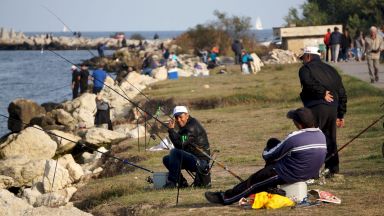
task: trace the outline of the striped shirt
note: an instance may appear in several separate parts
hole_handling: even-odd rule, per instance
[[[292,183],[300,181],[304,181],[318,176],[320,168],[324,162],[327,150],[325,134],[318,128],[306,128],[291,133],[286,138],[273,148],[263,152],[263,158],[268,161],[276,161],[275,169],[277,173],[282,179],[288,183]]]

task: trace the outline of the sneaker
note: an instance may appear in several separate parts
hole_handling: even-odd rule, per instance
[[[206,193],[205,191],[205,198],[211,203],[218,204],[222,204],[222,205],[224,204],[223,197],[223,192],[211,192],[207,191]]]

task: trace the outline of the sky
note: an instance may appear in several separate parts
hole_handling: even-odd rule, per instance
[[[213,12],[215,10],[225,12],[229,15],[247,16],[252,18],[252,24],[255,24],[257,17],[260,17],[264,29],[281,26],[285,23],[283,19],[288,13],[289,8],[293,7],[297,8],[307,0],[0,0],[0,27],[11,28],[17,31],[29,32],[32,31],[53,32],[62,30],[64,26],[60,21],[45,8],[46,7],[59,17],[72,31],[159,31],[184,30],[215,19]]]

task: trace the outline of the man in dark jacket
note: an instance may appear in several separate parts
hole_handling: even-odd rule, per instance
[[[175,106],[173,113],[175,120],[170,120],[168,127],[169,127],[168,133],[171,140],[175,147],[169,152],[171,153],[163,158],[163,163],[169,171],[168,180],[165,186],[167,188],[175,188],[178,181],[180,187],[185,187],[189,185],[182,175],[180,168],[196,173],[194,184],[194,186],[210,186],[209,161],[210,159],[201,152],[204,152],[208,155],[210,155],[210,151],[208,139],[205,129],[202,126],[196,119],[190,116],[186,107],[184,106]],[[174,130],[176,122],[179,128],[178,133]]]
[[[300,96],[304,106],[311,109],[317,121],[317,125],[324,133],[327,139],[327,157],[335,155],[325,162],[325,168],[329,169],[330,173],[329,178],[334,174],[339,172],[339,160],[337,152],[336,135],[336,126],[340,127],[344,127],[344,115],[346,112],[347,96],[340,76],[336,70],[331,66],[321,61],[320,58],[317,47],[305,47],[303,56],[301,57],[304,65],[300,68],[299,73],[300,81],[302,86],[302,90]]]
[[[81,65],[80,76],[80,93],[82,94],[86,92],[87,92],[88,88],[89,72],[87,66],[84,64]]]
[[[77,67],[78,66],[72,65],[71,69],[72,73],[72,84],[71,86],[73,95],[73,99],[77,98],[79,94],[80,80],[80,74]]]
[[[243,45],[242,44],[239,40],[235,40],[232,44],[231,48],[235,55],[235,64],[240,64],[241,62],[241,53],[243,49]]]
[[[307,180],[318,176],[320,168],[324,162],[326,153],[326,138],[320,129],[315,127],[315,119],[310,109],[306,108],[301,108],[287,112],[287,117],[293,120],[294,125],[300,130],[292,132],[282,141],[275,138],[269,139],[262,155],[266,163],[265,167],[252,175],[246,180],[240,183],[231,189],[221,192],[206,192],[205,196],[208,202],[228,205],[238,201],[243,197],[247,197],[252,194],[272,189],[279,185],[288,183],[288,184]]]
[[[331,34],[330,39],[330,44],[332,48],[331,51],[331,60],[336,63],[337,62],[339,57],[339,53],[342,41],[342,35],[339,31],[339,29],[338,27],[334,27],[334,30]]]

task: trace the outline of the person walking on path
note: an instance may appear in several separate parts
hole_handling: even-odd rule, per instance
[[[98,64],[98,69],[94,70],[92,74],[93,84],[93,93],[96,94],[100,92],[103,88],[105,80],[107,76],[107,75],[103,68],[105,66],[101,63]]]
[[[377,28],[373,25],[370,29],[370,36],[365,39],[365,48],[366,56],[368,67],[370,78],[371,83],[378,82],[379,80],[379,71],[378,67],[379,67],[380,56],[380,52],[384,49],[383,38],[379,36],[378,35]]]
[[[336,70],[331,66],[321,61],[320,54],[317,47],[306,47],[302,56],[301,57],[303,64],[299,71],[299,76],[302,88],[300,96],[304,106],[310,109],[314,115],[318,126],[323,132],[325,134],[327,142],[327,157],[333,155],[329,160],[325,162],[325,168],[329,170],[329,175],[326,177],[333,177],[333,175],[339,172],[339,158],[337,153],[336,132],[336,127],[344,127],[344,115],[347,110],[347,96],[340,76]]]
[[[72,89],[73,99],[77,98],[79,95],[80,79],[80,73],[77,68],[77,66],[73,65],[71,66],[72,76],[72,83],[71,87]]]
[[[163,157],[163,164],[169,171],[167,182],[165,188],[175,188],[178,181],[181,188],[188,186],[187,180],[182,175],[180,169],[185,169],[196,173],[194,184],[195,187],[201,187],[210,186],[211,182],[211,179],[209,171],[209,158],[200,151],[203,151],[210,156],[210,149],[207,134],[203,127],[196,119],[189,115],[188,109],[184,106],[176,106],[173,111],[174,120],[169,121],[168,130],[169,136],[175,148],[171,150],[169,155]],[[176,131],[175,130],[176,123],[179,129],[180,130]]]
[[[340,32],[338,27],[334,27],[334,31],[332,32],[330,37],[331,53],[331,60],[336,63],[337,62],[338,62],[340,48],[342,41],[342,36]]]
[[[363,32],[359,30],[357,30],[356,35],[354,41],[354,50],[355,56],[357,61],[362,61],[363,54],[365,49],[364,50],[365,44],[365,42]]]
[[[323,133],[319,128],[315,128],[315,119],[310,109],[306,108],[301,108],[287,112],[287,117],[291,119],[298,130],[291,133],[282,141],[275,138],[269,139],[262,155],[266,163],[265,167],[253,174],[246,180],[238,184],[231,189],[221,192],[206,192],[205,197],[210,202],[224,205],[228,205],[237,202],[243,197],[247,197],[252,194],[264,191],[274,190],[278,185],[287,184],[303,181],[313,178],[318,177],[320,168],[324,162],[326,153],[326,139]]]
[[[87,92],[88,88],[89,72],[87,66],[84,64],[81,65],[80,76],[80,93],[82,94],[86,92]]]
[[[327,63],[329,60],[329,53],[331,45],[330,42],[331,30],[332,29],[328,28],[323,40],[326,47],[326,50],[325,59]]]

